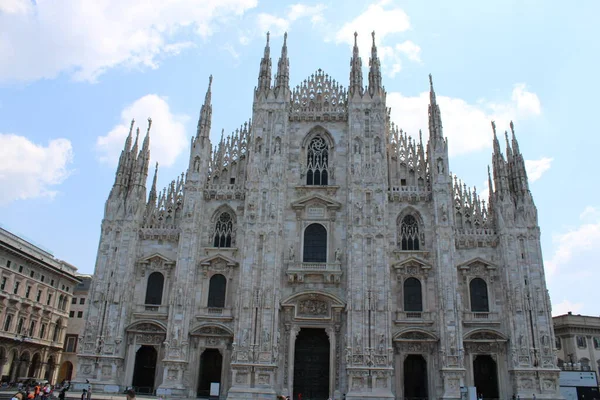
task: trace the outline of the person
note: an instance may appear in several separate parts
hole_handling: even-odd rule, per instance
[[[24,397],[22,392],[18,392],[10,399],[13,400],[24,400]]]
[[[82,390],[81,400],[86,400],[87,396],[87,390],[85,389]]]
[[[130,389],[126,391],[126,399],[129,400],[134,400],[136,397],[135,391],[132,389]]]

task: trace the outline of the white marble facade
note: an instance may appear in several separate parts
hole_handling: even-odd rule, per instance
[[[219,382],[222,399],[273,399],[280,394],[313,399],[460,398],[460,386],[476,386],[483,397],[559,398],[552,321],[543,268],[537,212],[529,190],[524,161],[513,131],[504,156],[494,135],[490,199],[483,199],[450,175],[447,143],[442,131],[442,120],[431,83],[428,142],[411,138],[391,122],[375,46],[370,50],[368,84],[363,86],[362,63],[356,45],[351,60],[349,84],[346,88],[319,69],[293,90],[289,86],[289,63],[285,40],[275,76],[272,81],[270,51],[268,40],[254,96],[252,119],[213,148],[210,141],[212,76],[192,144],[188,170],[161,193],[156,192],[156,177],[147,196],[150,126],[140,149],[130,133],[121,156],[114,186],[107,200],[84,337],[80,343],[77,377],[91,380],[96,391],[136,386],[137,390],[184,397],[206,394],[209,382]]]

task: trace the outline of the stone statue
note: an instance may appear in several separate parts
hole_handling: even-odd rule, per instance
[[[295,254],[293,246],[290,246],[289,249],[289,259],[290,261],[294,261],[295,259]]]
[[[385,335],[383,334],[381,334],[378,346],[378,350],[379,354],[384,354],[385,352]]]
[[[335,253],[335,259],[337,262],[341,261],[341,250],[338,248],[336,248]]]

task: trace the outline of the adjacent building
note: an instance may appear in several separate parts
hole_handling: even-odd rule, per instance
[[[0,371],[3,381],[13,382],[20,378],[33,377],[48,380],[55,384],[61,361],[71,302],[74,288],[79,282],[75,267],[63,261],[56,259],[52,254],[9,232],[0,227]]]
[[[223,399],[272,399],[281,394],[306,400],[323,399],[461,398],[461,387],[474,386],[483,398],[560,399],[550,302],[546,287],[536,206],[530,193],[524,159],[511,122],[503,154],[494,122],[490,134],[493,150],[489,172],[489,198],[485,199],[451,175],[448,143],[442,128],[442,116],[430,76],[430,93],[428,137],[425,141],[420,132],[404,132],[391,120],[374,37],[364,84],[362,62],[356,42],[350,60],[349,77],[346,86],[319,69],[295,87],[290,86],[286,35],[273,81],[269,39],[260,63],[251,119],[214,147],[210,140],[212,76],[204,99],[186,170],[162,192],[156,191],[157,169],[148,194],[150,124],[143,140],[132,125],[119,160],[114,184],[106,201],[84,336],[80,338],[77,379],[91,381],[95,391],[115,391],[131,385],[139,392],[186,397],[207,396],[212,390]]]
[[[71,380],[76,379],[77,349],[80,337],[82,336],[85,324],[85,316],[88,300],[88,295],[92,279],[91,275],[76,274],[80,282],[73,288],[73,295],[69,312],[69,319],[64,342],[62,362],[58,376],[58,382],[65,380]]]
[[[553,318],[555,333],[555,343],[558,353],[558,364],[561,369],[566,370],[595,371],[597,375],[600,371],[600,317],[576,315],[570,313],[558,316]]]

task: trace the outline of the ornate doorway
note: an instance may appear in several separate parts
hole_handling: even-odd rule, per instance
[[[330,354],[330,345],[328,336],[324,329],[308,328],[301,328],[296,340],[295,346],[294,363],[293,398],[297,399],[300,393],[303,400],[323,400],[329,398]]]
[[[134,386],[137,393],[152,394],[154,390],[154,386],[157,358],[157,350],[152,346],[142,345],[136,353],[134,370],[132,384]]]
[[[490,355],[477,355],[473,362],[474,382],[477,390],[478,398],[491,399],[495,399],[499,398],[498,381],[497,367],[495,362]]]
[[[214,382],[219,383],[222,388],[221,377],[223,357],[222,356],[218,349],[211,348],[205,350],[202,354],[200,358],[199,378],[197,392],[197,396],[210,396],[210,385]]]
[[[427,384],[427,364],[422,355],[417,355],[411,354],[406,357],[404,361],[404,399],[424,399],[428,397]]]

